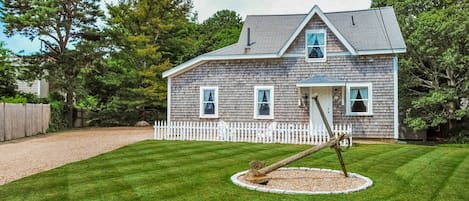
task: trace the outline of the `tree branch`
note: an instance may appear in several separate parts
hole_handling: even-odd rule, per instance
[[[53,51],[58,54],[59,53],[58,51],[49,41],[39,38],[39,40],[45,44],[47,46],[48,50],[49,51]]]

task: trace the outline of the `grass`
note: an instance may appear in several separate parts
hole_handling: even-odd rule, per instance
[[[348,152],[344,153],[345,162],[349,171],[369,177],[375,182],[370,189],[349,194],[329,195],[286,195],[265,193],[252,191],[233,185],[230,180],[230,176],[237,172],[247,169],[249,161],[256,159],[266,160],[269,164],[306,148],[310,146],[266,144],[162,141],[143,141],[90,159],[70,164],[9,183],[0,187],[0,200],[7,200],[207,200],[413,200],[469,200],[469,146],[437,146],[395,145],[356,145]],[[290,166],[298,166],[340,169],[335,153],[331,149],[327,149],[299,161]]]

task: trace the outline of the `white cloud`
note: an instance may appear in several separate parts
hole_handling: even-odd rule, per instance
[[[324,12],[329,12],[349,10],[357,10],[370,8],[371,0],[294,0],[237,0],[193,0],[194,8],[199,14],[199,21],[202,21],[213,15],[217,10],[228,9],[233,10],[240,14],[244,19],[246,15],[267,14],[286,14],[307,13],[314,5],[318,5]]]

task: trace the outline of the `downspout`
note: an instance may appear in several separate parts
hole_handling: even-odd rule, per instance
[[[394,133],[394,139],[398,139],[399,137],[399,122],[398,117],[399,119],[398,110],[398,58],[396,54],[393,59],[393,73],[394,91]]]

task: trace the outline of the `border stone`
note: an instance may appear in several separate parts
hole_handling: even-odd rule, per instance
[[[265,192],[281,194],[305,194],[309,195],[324,194],[345,194],[354,192],[364,190],[372,186],[374,182],[370,178],[363,176],[359,174],[348,172],[349,176],[362,179],[366,181],[365,184],[356,188],[349,189],[336,191],[298,191],[282,189],[276,189],[260,187],[246,182],[239,179],[242,176],[248,172],[248,170],[239,172],[231,176],[231,180],[234,184],[247,189]],[[280,168],[279,171],[291,170],[314,171],[330,172],[335,173],[341,174],[342,172],[337,170],[325,169],[316,168],[298,167],[290,167],[288,168]]]

